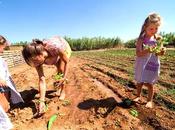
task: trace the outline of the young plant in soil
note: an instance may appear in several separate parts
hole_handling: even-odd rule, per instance
[[[64,74],[63,73],[59,73],[55,75],[54,78],[55,80],[59,80],[63,78]]]
[[[131,115],[135,117],[138,117],[138,113],[139,114],[137,110],[133,109],[131,109],[130,112]]]

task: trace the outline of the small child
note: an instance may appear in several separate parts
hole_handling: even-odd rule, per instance
[[[7,65],[4,59],[0,57],[0,89],[0,129],[11,129],[12,125],[9,119],[8,118],[7,114],[4,112],[8,112],[8,111],[10,108],[10,103],[8,102],[12,102],[14,104],[21,102],[24,102],[19,93],[20,92],[17,92],[16,88],[9,72],[8,69]],[[6,39],[2,36],[0,34],[0,53],[3,53],[4,48],[8,45],[8,43]]]
[[[148,87],[148,101],[146,105],[147,108],[153,108],[153,103],[152,101],[154,93],[153,86],[156,82],[158,79],[158,78],[160,71],[160,60],[158,56],[161,55],[163,55],[165,52],[164,48],[162,47],[160,52],[155,54],[156,53],[151,53],[150,49],[148,48],[149,49],[144,48],[145,44],[146,46],[155,47],[157,44],[157,39],[160,39],[160,36],[157,35],[158,29],[161,23],[161,18],[158,14],[154,13],[152,13],[146,18],[144,23],[142,26],[141,32],[137,41],[136,46],[136,52],[137,58],[136,56],[135,71],[135,79],[137,82],[137,98],[134,99],[136,102],[140,100],[140,97],[143,84],[144,85]]]

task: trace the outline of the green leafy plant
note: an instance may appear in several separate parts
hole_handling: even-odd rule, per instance
[[[168,43],[168,39],[164,37],[165,38],[159,38],[157,41],[157,45],[155,46],[151,46],[143,44],[143,45],[145,49],[150,49],[148,50],[152,53],[156,53],[156,54],[161,52],[162,49],[166,49],[162,47],[164,46],[162,45],[167,45]]]
[[[55,75],[54,78],[55,80],[59,80],[63,78],[64,74],[63,73],[59,73]]]
[[[53,123],[56,119],[58,115],[59,114],[55,114],[51,116],[48,122],[47,129],[47,130],[51,130],[51,127]]]
[[[175,89],[167,89],[169,90],[164,90],[159,92],[158,95],[158,96],[163,95],[170,96],[174,97],[175,93]]]
[[[52,125],[55,120],[56,120],[58,116],[64,116],[66,114],[55,113],[57,114],[52,115],[49,120],[47,126],[47,130],[51,130]]]
[[[138,115],[138,111],[134,109],[131,109],[130,112],[131,115],[135,117],[139,116]]]

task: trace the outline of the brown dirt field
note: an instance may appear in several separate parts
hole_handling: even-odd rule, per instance
[[[126,108],[118,104],[124,99],[127,98],[133,99],[135,96],[135,89],[128,89],[123,87],[123,86],[107,75],[98,71],[93,68],[86,66],[90,61],[74,57],[71,60],[69,69],[68,82],[66,85],[66,100],[61,101],[56,97],[54,95],[53,81],[52,77],[56,71],[54,66],[44,66],[44,72],[46,76],[47,85],[47,89],[46,100],[49,109],[42,117],[36,118],[32,118],[35,112],[36,112],[35,105],[37,98],[36,96],[38,87],[38,77],[35,69],[30,67],[26,65],[21,65],[10,69],[12,76],[17,87],[25,101],[25,104],[11,105],[11,110],[8,114],[11,120],[14,125],[14,130],[47,130],[47,124],[49,119],[53,114],[57,113],[61,114],[55,121],[52,126],[52,130],[171,130],[175,129],[175,112],[167,110],[166,108],[155,103],[154,109],[149,109],[145,108],[145,103],[137,104],[130,106],[135,109],[139,112],[139,117],[134,117],[129,113],[131,108]],[[68,105],[66,101],[71,102]],[[124,74],[119,75],[125,76]]]

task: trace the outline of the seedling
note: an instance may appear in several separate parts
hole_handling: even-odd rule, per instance
[[[135,117],[139,116],[138,115],[138,111],[134,109],[131,109],[130,112],[131,115]]]
[[[64,116],[64,114],[57,113],[53,115],[52,115],[49,120],[47,126],[47,130],[51,130],[52,125],[55,120],[56,120],[58,116]]]
[[[59,80],[63,78],[64,74],[63,73],[59,73],[55,75],[54,78],[55,80]]]

